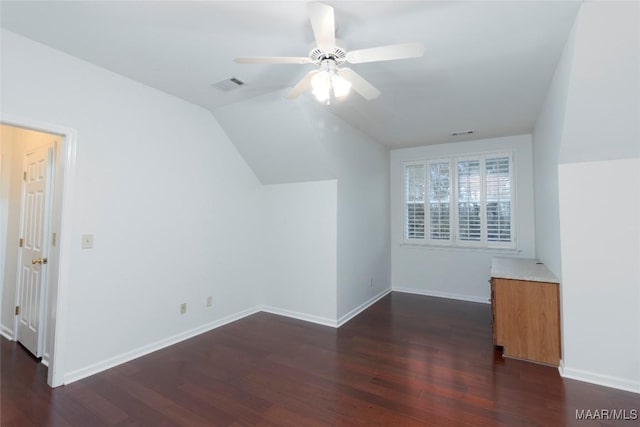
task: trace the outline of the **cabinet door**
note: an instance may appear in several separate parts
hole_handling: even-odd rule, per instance
[[[528,322],[530,326],[529,334],[527,336],[528,342],[527,344],[529,359],[558,366],[560,357],[560,333],[559,310],[559,289],[558,284],[537,282],[528,282],[527,299],[531,302],[528,308]]]
[[[501,279],[494,279],[495,287],[495,320],[498,326],[495,331],[497,343],[503,346],[505,356],[540,362],[557,366],[560,358],[560,341],[558,284]]]

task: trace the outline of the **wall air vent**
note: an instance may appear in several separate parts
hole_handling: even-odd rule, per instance
[[[213,84],[211,86],[220,90],[224,92],[228,92],[236,89],[246,84],[236,77],[232,77]]]
[[[451,132],[452,137],[453,136],[457,136],[468,135],[475,133],[475,130],[463,130],[461,131],[457,131]]]

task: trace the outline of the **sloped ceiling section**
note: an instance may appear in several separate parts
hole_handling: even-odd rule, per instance
[[[337,178],[337,172],[322,143],[322,133],[317,131],[319,127],[330,126],[325,120],[308,113],[315,108],[314,101],[304,96],[291,102],[285,99],[286,91],[279,91],[216,109],[213,114],[263,185],[324,180]]]
[[[274,93],[263,95],[247,101],[236,103],[214,110],[214,116],[258,178],[264,185],[339,179],[344,172],[341,168],[346,161],[354,161],[354,155],[348,157],[344,152],[354,148],[354,134],[361,141],[365,141],[384,150],[388,149],[335,114],[332,107],[320,104],[310,95],[306,94],[295,100],[282,102],[288,92],[284,90]],[[367,158],[365,151],[360,152],[363,161]]]
[[[577,22],[571,69],[571,77],[567,89],[563,132],[559,156],[560,163],[575,163],[640,157],[640,29],[640,4],[636,2],[608,2],[603,4],[597,3],[583,9]],[[601,31],[602,25],[609,25],[606,32]]]

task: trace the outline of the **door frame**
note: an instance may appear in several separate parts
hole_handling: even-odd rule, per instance
[[[54,169],[55,173],[52,206],[52,215],[51,230],[58,230],[58,249],[50,254],[49,261],[49,268],[57,265],[57,274],[50,274],[48,279],[49,291],[47,295],[47,304],[53,309],[47,312],[47,334],[46,341],[50,349],[47,382],[50,387],[57,387],[64,384],[64,349],[66,329],[66,316],[68,304],[67,298],[69,281],[71,276],[72,226],[73,189],[75,181],[77,134],[75,129],[30,118],[3,113],[0,119],[0,123],[21,128],[60,135],[62,140],[54,149]]]

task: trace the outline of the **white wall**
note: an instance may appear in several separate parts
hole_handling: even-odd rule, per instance
[[[640,252],[639,213],[640,102],[640,6],[637,2],[584,2],[577,18],[574,44],[566,49],[574,49],[568,86],[560,151],[559,182],[559,202],[562,268],[563,372],[565,376],[640,392]]]
[[[338,256],[337,275],[337,314],[339,323],[347,320],[365,306],[389,291],[390,287],[389,176],[389,150],[349,124],[330,113],[331,109],[311,99],[304,110],[305,122],[311,125],[309,130],[317,139],[325,154],[328,164],[332,165],[338,182],[337,251]]]
[[[331,113],[331,109],[319,103],[308,93],[293,101],[285,99],[286,91],[255,97],[251,100],[216,109],[215,115],[261,181],[266,184],[305,182],[328,178],[337,180],[337,242],[332,242],[333,234],[326,234],[326,242],[337,245],[336,309],[332,321],[343,321],[390,289],[389,202],[389,150]],[[286,306],[278,308],[303,313],[308,309],[300,299],[297,307],[292,297],[284,298],[272,301],[272,310],[277,309],[279,300]],[[265,283],[265,295],[269,294],[268,289],[279,289],[281,284],[277,282]],[[268,247],[279,247],[280,242],[269,237]],[[269,276],[275,278],[283,272],[279,271]],[[287,216],[286,210],[282,210],[281,215]],[[309,261],[299,260],[305,266]],[[282,208],[287,209],[289,204],[285,203]]]
[[[391,230],[392,284],[393,289],[423,294],[486,302],[490,299],[490,288],[488,283],[491,258],[495,256],[511,256],[529,258],[535,257],[532,152],[530,135],[514,136],[445,144],[431,145],[391,151]],[[409,160],[477,153],[498,150],[514,150],[516,177],[517,231],[516,229],[517,250],[512,251],[431,247],[408,245],[403,245],[403,180],[402,163]]]
[[[560,165],[560,208],[562,228],[562,284],[564,349],[563,354],[563,375],[570,377],[634,391],[640,393],[640,158],[566,164]]]
[[[640,3],[629,1],[596,1],[583,3],[576,22],[576,38],[573,50],[573,62],[566,104],[564,135],[560,152],[560,163],[568,163],[640,157]]]
[[[0,150],[3,160],[2,170],[3,174],[0,189],[2,204],[0,218],[1,231],[0,236],[1,242],[4,246],[4,259],[1,266],[2,294],[1,319],[2,332],[7,336],[13,338],[15,333],[14,328],[14,308],[16,301],[16,292],[18,261],[18,249],[20,234],[20,217],[22,190],[22,173],[24,169],[24,156],[28,150],[47,145],[52,145],[61,140],[59,136],[41,133],[8,126],[0,125],[2,142]]]
[[[64,369],[70,375],[114,357],[256,306],[260,272],[246,267],[259,260],[254,237],[260,232],[257,215],[260,185],[257,179],[209,112],[170,96],[3,30],[2,35],[2,89],[1,108],[4,113],[75,128],[77,132],[77,163],[74,195],[72,240],[78,243],[71,252],[71,275],[68,288]],[[86,233],[94,233],[94,249],[80,249],[80,237]],[[188,314],[179,315],[179,304],[188,302]],[[207,295],[214,297],[213,308],[205,308]]]
[[[552,80],[543,105],[537,119],[533,133],[534,196],[535,204],[535,233],[536,257],[546,265],[557,277],[561,277],[560,223],[559,214],[558,175],[558,167],[560,148],[564,127],[564,121],[573,54],[573,47],[575,39],[575,26],[569,36]]]
[[[272,185],[264,186],[262,190],[262,208],[260,212],[266,245],[262,249],[261,259],[264,275],[261,279],[263,310],[288,315],[324,324],[335,325],[336,313],[337,243],[337,182],[333,180],[325,181]]]

